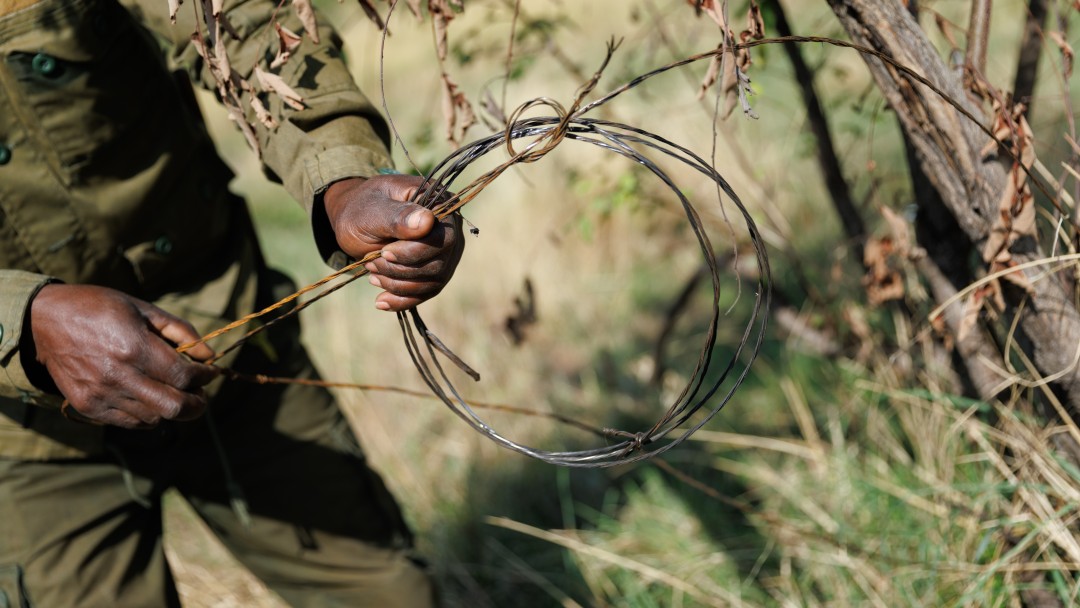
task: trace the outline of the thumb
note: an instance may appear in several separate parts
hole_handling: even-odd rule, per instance
[[[384,204],[376,206],[367,206],[362,217],[358,218],[358,225],[373,236],[382,241],[405,240],[414,240],[424,237],[431,231],[435,224],[435,215],[429,210],[414,203],[389,199]]]
[[[198,341],[201,337],[190,323],[148,303],[140,302],[139,307],[140,311],[157,333],[174,345],[182,345]],[[214,350],[204,343],[199,343],[184,352],[192,358],[199,361],[205,361],[214,356]]]

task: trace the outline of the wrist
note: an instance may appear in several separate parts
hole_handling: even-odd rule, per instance
[[[348,193],[366,181],[368,178],[360,177],[351,177],[334,182],[327,188],[322,197],[324,209],[331,226],[335,226],[338,218],[345,208],[349,199]]]

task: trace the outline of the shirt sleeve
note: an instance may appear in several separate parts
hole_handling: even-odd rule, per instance
[[[57,406],[60,402],[56,396],[47,394],[32,384],[27,375],[21,360],[21,352],[19,347],[30,302],[43,286],[53,281],[52,277],[28,272],[4,269],[0,271],[0,285],[4,285],[0,292],[0,396],[16,398],[28,403]]]
[[[316,240],[325,260],[337,249],[322,208],[321,195],[332,182],[351,177],[370,177],[393,164],[388,150],[389,132],[383,119],[355,83],[344,62],[341,39],[322,15],[318,15],[319,43],[304,34],[302,44],[279,70],[270,70],[267,66],[280,45],[272,23],[275,17],[281,25],[299,34],[304,28],[287,3],[277,12],[279,2],[264,0],[227,0],[224,4],[224,15],[239,38],[224,35],[232,69],[259,89],[253,73],[255,67],[276,73],[303,98],[303,109],[292,109],[277,94],[259,94],[278,126],[270,129],[260,122],[244,97],[244,110],[255,131],[263,164],[270,177],[281,182],[289,193],[311,213]],[[187,71],[193,81],[213,92],[218,88],[213,76],[190,39],[196,28],[194,13],[198,0],[181,5],[176,24],[170,24],[166,0],[125,0],[125,4],[156,34],[171,44],[171,63]]]

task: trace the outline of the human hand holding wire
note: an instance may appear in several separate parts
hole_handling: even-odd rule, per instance
[[[429,210],[410,201],[425,181],[421,177],[405,175],[381,175],[366,179],[360,178],[343,180],[332,184],[324,195],[325,209],[339,246],[349,256],[359,259],[372,252],[382,250],[381,256],[364,265],[370,273],[370,282],[386,291],[376,296],[376,307],[382,310],[400,311],[412,308],[438,294],[452,277],[464,248],[460,218],[455,214],[441,221]]]

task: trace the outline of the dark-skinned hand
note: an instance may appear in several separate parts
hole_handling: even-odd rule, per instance
[[[451,278],[464,249],[460,218],[456,215],[439,222],[431,211],[408,201],[423,182],[422,177],[403,175],[380,175],[367,179],[359,178],[342,180],[331,185],[323,197],[325,209],[339,246],[349,256],[359,259],[371,252],[383,250],[382,256],[366,265],[372,283],[385,291],[376,297],[376,307],[382,310],[397,311],[407,310],[438,294]]]
[[[189,420],[200,416],[208,404],[201,389],[218,374],[214,367],[200,363],[214,355],[207,345],[200,345],[187,352],[190,357],[176,353],[175,346],[199,339],[199,335],[189,323],[146,302],[112,289],[83,285],[51,284],[42,288],[30,304],[30,333],[37,362],[44,366],[58,389],[77,413],[91,422],[128,428],[152,428],[164,420]]]

